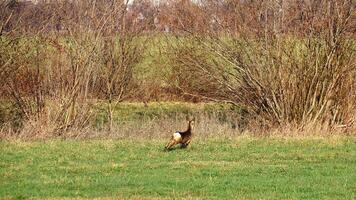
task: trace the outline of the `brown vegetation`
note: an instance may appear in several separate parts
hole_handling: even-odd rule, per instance
[[[331,128],[342,127],[346,129],[351,127],[355,120],[356,84],[355,78],[354,29],[352,20],[355,16],[354,5],[351,1],[337,1],[321,2],[317,4],[299,3],[286,1],[274,2],[237,3],[233,0],[225,5],[213,5],[234,17],[220,17],[210,9],[214,6],[200,7],[200,14],[202,19],[216,15],[216,20],[203,20],[204,28],[196,32],[195,27],[181,26],[182,30],[190,34],[187,38],[179,41],[179,44],[172,47],[175,55],[172,62],[180,76],[176,76],[177,87],[188,94],[218,101],[226,101],[238,105],[244,105],[255,119],[256,125],[266,128],[284,127],[291,124],[301,131],[307,126],[314,126],[318,123],[325,130]],[[195,10],[187,18],[191,18],[199,12]],[[244,11],[254,9],[249,14]]]
[[[250,130],[294,130],[301,132],[318,127],[323,132],[355,134],[356,106],[356,75],[355,52],[356,13],[354,0],[312,1],[269,0],[263,1],[205,0],[195,3],[187,0],[165,1],[155,4],[147,0],[137,0],[132,4],[123,0],[77,1],[38,1],[34,3],[28,1],[0,0],[0,98],[3,103],[10,106],[15,117],[5,117],[0,130],[13,134],[45,134],[64,137],[74,130],[86,130],[93,117],[93,104],[101,100],[109,103],[106,109],[108,120],[107,131],[112,132],[114,128],[114,109],[118,103],[126,100],[144,102],[165,100],[203,102],[225,102],[241,107],[247,111]],[[149,66],[164,74],[144,78],[135,76],[135,70],[152,51],[147,44],[156,41],[153,45],[159,52]]]

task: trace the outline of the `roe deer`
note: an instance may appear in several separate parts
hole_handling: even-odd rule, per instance
[[[169,150],[174,146],[178,144],[181,144],[181,147],[184,148],[188,146],[191,141],[193,132],[195,118],[191,119],[187,117],[188,125],[188,126],[187,130],[182,132],[180,131],[174,132],[171,139],[165,147],[165,149]]]

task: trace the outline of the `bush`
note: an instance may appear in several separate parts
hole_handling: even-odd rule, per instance
[[[356,76],[354,47],[355,43],[346,28],[350,26],[352,5],[348,4],[323,4],[320,9],[309,14],[320,15],[319,22],[316,26],[312,22],[304,25],[307,31],[301,37],[298,32],[289,32],[285,34],[280,30],[276,30],[277,25],[273,24],[273,29],[266,25],[265,30],[261,29],[257,30],[240,25],[244,28],[237,31],[227,30],[225,35],[218,31],[211,30],[205,34],[189,32],[189,40],[181,40],[178,45],[172,46],[172,50],[175,54],[172,62],[177,64],[173,77],[177,77],[175,83],[184,93],[203,98],[240,104],[247,108],[250,114],[264,127],[274,127],[288,124],[292,124],[301,129],[309,124],[321,124],[327,127],[349,127],[355,118],[356,98]],[[283,23],[284,18],[275,17],[276,23]],[[333,15],[337,11],[340,15]],[[254,32],[258,34],[249,34]]]

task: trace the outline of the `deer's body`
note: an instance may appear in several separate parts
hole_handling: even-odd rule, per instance
[[[193,133],[194,121],[194,119],[190,120],[188,120],[188,127],[186,131],[178,131],[173,134],[170,141],[168,143],[165,148],[167,149],[171,149],[174,146],[178,144],[181,144],[181,147],[187,147],[191,141]]]

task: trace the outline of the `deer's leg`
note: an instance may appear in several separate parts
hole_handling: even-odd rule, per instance
[[[166,145],[165,148],[168,149],[171,145],[171,141],[172,143],[171,139]]]
[[[189,139],[186,143],[187,146],[190,144],[191,140]]]
[[[173,137],[172,137],[165,147],[166,148],[170,148],[171,145],[172,147],[172,142],[174,141]]]
[[[169,149],[175,145],[176,145],[176,142],[173,138],[166,146],[166,147],[164,148]]]
[[[190,139],[188,140],[184,143],[181,144],[181,148],[186,148],[189,144],[191,141]]]

